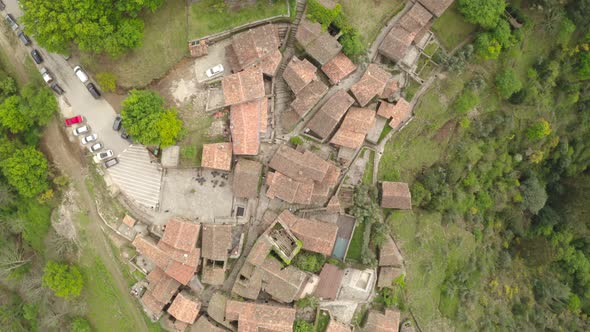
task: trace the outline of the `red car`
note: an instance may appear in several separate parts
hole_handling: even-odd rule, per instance
[[[70,126],[74,124],[77,124],[83,122],[83,118],[81,115],[77,115],[77,116],[70,118],[66,118],[65,121],[66,126]]]

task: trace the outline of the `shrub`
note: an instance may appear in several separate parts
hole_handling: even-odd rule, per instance
[[[96,76],[98,83],[102,89],[106,92],[114,92],[116,88],[116,77],[113,73],[107,72],[101,72],[96,75]]]
[[[528,128],[526,134],[527,138],[534,140],[538,140],[543,138],[547,136],[551,133],[551,129],[550,125],[547,120],[546,120],[542,118],[536,123]]]
[[[76,266],[52,261],[48,261],[45,267],[42,281],[42,285],[51,289],[56,296],[66,298],[74,298],[80,295],[83,285],[83,280],[82,275]]]
[[[489,33],[485,32],[479,34],[476,39],[474,44],[475,52],[481,57],[486,60],[497,59],[500,53],[501,53],[502,47],[499,41]]]
[[[307,16],[310,20],[315,21],[321,24],[324,29],[327,29],[334,20],[340,15],[341,11],[341,5],[337,4],[334,9],[328,9],[323,6],[316,0],[308,0],[307,3]]]
[[[72,320],[72,321],[70,325],[70,332],[91,332],[92,330],[91,326],[88,320],[82,317],[77,317]]]
[[[306,321],[302,320],[296,320],[294,324],[293,331],[296,332],[315,332],[314,326],[310,323]]]
[[[303,139],[299,136],[294,136],[289,139],[289,141],[290,143],[297,146],[303,144]]]
[[[323,266],[326,260],[325,256],[317,253],[309,252],[302,252],[296,256],[294,261],[294,265],[301,270],[313,273],[319,272]]]
[[[522,84],[516,76],[515,72],[511,69],[506,69],[497,74],[495,82],[498,93],[502,98],[507,99],[511,97],[515,93],[522,89]]]
[[[465,113],[471,110],[478,105],[480,101],[479,97],[473,90],[469,89],[465,89],[453,103],[453,107],[455,111],[461,114]]]

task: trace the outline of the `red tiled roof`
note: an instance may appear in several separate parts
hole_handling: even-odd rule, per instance
[[[255,243],[247,257],[247,262],[255,266],[260,266],[264,261],[270,252],[272,245],[265,237],[260,237]]]
[[[330,320],[330,321],[326,330],[324,331],[327,332],[351,332],[351,328],[345,325],[334,320]]]
[[[295,236],[303,242],[303,249],[329,256],[331,255],[335,243],[338,230],[338,225],[330,223],[307,219],[297,217],[287,210],[285,210],[279,215],[277,219],[288,227]]]
[[[233,153],[237,155],[258,155],[259,147],[260,132],[266,131],[266,117],[268,105],[268,98],[263,98],[258,100],[231,106],[230,121],[230,127],[232,135]],[[264,117],[264,128],[262,120]]]
[[[330,264],[325,264],[321,271],[319,276],[320,280],[314,294],[324,300],[335,300],[337,296],[344,274],[344,270],[339,269],[337,266]]]
[[[283,73],[283,78],[292,91],[297,94],[308,84],[316,77],[317,68],[306,59],[301,60],[294,56],[288,64]]]
[[[375,311],[371,310],[368,315],[366,323],[363,331],[370,332],[399,332],[400,312],[396,310],[386,310],[385,314]]]
[[[219,170],[228,171],[231,169],[232,151],[232,143],[214,143],[212,144],[204,144],[203,148],[201,166],[205,168],[217,169]]]
[[[176,297],[167,311],[170,314],[178,320],[189,324],[193,324],[197,317],[202,304],[198,301],[192,300],[186,296],[182,293],[179,293]]]
[[[407,183],[395,182],[388,182],[384,181],[382,184],[382,194],[381,207],[385,208],[404,209],[411,209],[411,194]]]
[[[393,282],[394,280],[402,275],[403,271],[401,268],[388,266],[382,266],[384,267],[380,267],[377,286],[379,288],[384,288],[391,287],[393,286]]]
[[[337,183],[337,181],[341,173],[339,169],[333,164],[330,164],[330,168],[329,168],[326,176],[323,181],[314,183],[314,188],[312,198],[312,202],[319,204],[323,204],[328,197],[330,191]]]
[[[152,294],[151,291],[147,290],[143,295],[140,300],[140,301],[146,310],[151,314],[155,316],[160,316],[158,315],[162,312],[163,308],[166,304],[158,301],[155,298]]]
[[[268,188],[266,194],[271,199],[278,198],[289,203],[310,205],[314,186],[313,181],[309,181],[301,182],[288,177],[278,172],[272,172],[267,175]]]
[[[387,236],[385,243],[380,247],[379,254],[379,266],[401,266],[403,262],[403,258],[391,236]]]
[[[302,89],[291,104],[291,108],[301,117],[304,117],[320,100],[327,92],[328,88],[322,81],[318,80],[313,80]]]
[[[259,67],[262,73],[270,77],[274,77],[276,73],[282,59],[282,54],[278,49],[276,51],[261,59],[260,63],[252,66],[253,68]]]
[[[154,284],[150,284],[149,287],[151,294],[157,301],[165,304],[168,303],[174,294],[179,289],[180,283],[172,278],[168,277],[169,276],[164,276],[161,280]]]
[[[129,227],[134,227],[136,220],[132,217],[126,214],[123,219],[122,222]]]
[[[222,80],[222,87],[225,101],[225,105],[234,105],[250,101],[261,98],[265,96],[265,90],[262,72],[260,68],[252,68],[231,75],[225,76]]]
[[[334,130],[350,106],[354,103],[354,99],[344,90],[340,89],[333,95],[327,101],[318,111],[311,120],[307,123],[307,127],[321,138],[324,139],[328,138]]]
[[[232,243],[231,225],[217,225],[203,224],[202,250],[201,257],[218,261],[226,261],[228,258]]]
[[[227,302],[226,311],[226,319],[233,321],[238,320],[238,332],[254,332],[258,331],[273,332],[292,332],[293,327],[293,323],[295,319],[295,309],[287,307],[277,306],[247,302],[242,302],[231,300]]]
[[[333,85],[338,83],[356,70],[357,66],[345,55],[341,51],[339,54],[323,66],[322,65],[321,69],[328,77]]]
[[[296,39],[298,43],[302,46],[309,55],[322,65],[324,65],[337,55],[341,51],[342,47],[339,42],[326,31],[324,31],[319,23],[312,22],[304,18],[301,22],[297,30]]]
[[[237,61],[237,68],[233,68],[237,71],[244,69],[248,66],[257,63],[262,59],[278,50],[280,43],[277,26],[270,24],[266,24],[245,31],[232,36],[232,48]]]
[[[374,126],[376,121],[375,118],[376,113],[373,110],[366,108],[351,107],[344,119],[341,126],[331,140],[331,143],[337,145],[347,147],[353,149],[357,149],[362,145],[369,130]]]
[[[445,12],[448,7],[452,4],[453,0],[419,0],[420,3],[427,9],[436,16],[439,17]]]
[[[389,124],[393,129],[398,129],[407,121],[411,118],[412,114],[412,110],[411,106],[404,98],[400,98],[395,105],[390,103],[382,102],[379,107],[377,114],[387,119],[391,119]]]
[[[370,64],[360,80],[351,87],[351,91],[361,106],[366,106],[373,98],[382,94],[387,84],[391,79],[391,74],[375,64]]]
[[[269,163],[269,167],[287,176],[299,181],[311,180],[318,181],[322,181],[325,177],[329,169],[330,163],[324,160],[312,152],[307,150],[303,152],[298,151],[285,145],[281,145],[278,149]]]
[[[161,240],[163,242],[174,248],[188,252],[191,252],[196,247],[196,243],[200,232],[200,224],[188,222],[173,218],[166,224],[164,234]]]
[[[253,198],[258,196],[258,189],[260,177],[261,176],[262,164],[256,161],[240,158],[237,163],[235,168],[233,180],[233,190],[234,196],[242,198]]]

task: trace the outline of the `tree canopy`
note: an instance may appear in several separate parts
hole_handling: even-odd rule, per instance
[[[16,189],[21,196],[29,198],[33,197],[48,189],[49,185],[47,180],[48,174],[48,164],[45,156],[34,147],[28,146],[14,152],[11,157],[5,160],[0,164],[3,174],[11,186]]]
[[[506,7],[506,3],[505,0],[459,0],[459,8],[462,14],[465,16],[466,20],[472,23],[481,25],[482,27],[490,29],[495,27],[504,11]]]
[[[164,99],[153,91],[145,90],[132,90],[128,97],[123,103],[121,114],[123,126],[134,140],[143,144],[167,146],[172,145],[179,139],[183,132],[182,121],[178,118],[176,109],[164,109]]]
[[[65,52],[73,42],[80,50],[101,53],[105,52],[113,56],[118,56],[126,50],[140,46],[143,36],[144,22],[137,16],[144,7],[153,11],[161,4],[163,0],[132,0],[118,1],[100,0],[23,0],[21,3],[25,13],[23,17],[27,33],[35,36],[37,42],[48,50],[54,52]]]
[[[506,69],[497,74],[495,82],[498,93],[502,98],[507,99],[511,97],[515,93],[522,89],[522,84],[516,76],[515,72],[511,69]]]
[[[82,275],[76,266],[64,263],[60,263],[53,261],[48,261],[45,267],[42,282],[43,286],[51,289],[56,296],[66,298],[74,298],[80,295],[83,287],[83,280]]]

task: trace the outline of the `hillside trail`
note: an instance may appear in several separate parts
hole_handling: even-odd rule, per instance
[[[58,127],[62,124],[55,118],[45,129],[42,141],[42,148],[45,153],[61,172],[69,178],[78,190],[82,206],[81,209],[88,211],[88,216],[90,221],[86,229],[87,233],[88,244],[101,259],[121,294],[128,295],[129,288],[127,282],[122,273],[110,246],[103,227],[103,223],[97,212],[95,203],[86,186],[85,181],[88,172],[83,153],[77,144],[70,142],[63,131]],[[148,331],[148,328],[141,312],[130,296],[122,296],[119,300],[133,316],[128,318],[133,320],[137,331]],[[104,310],[109,310],[109,308],[104,308]]]

